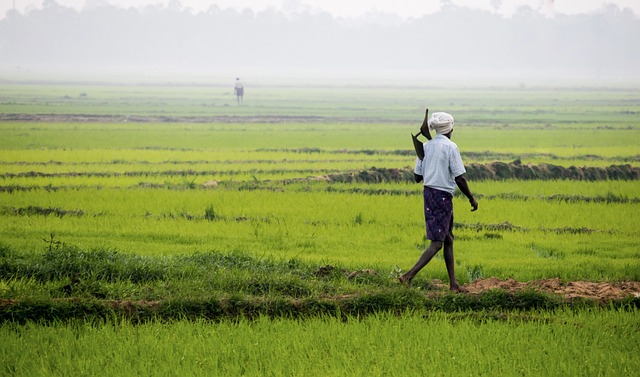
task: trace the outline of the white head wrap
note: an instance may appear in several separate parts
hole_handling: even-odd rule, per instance
[[[433,130],[438,134],[446,135],[453,130],[454,118],[450,114],[443,112],[434,112],[428,122],[429,128]]]

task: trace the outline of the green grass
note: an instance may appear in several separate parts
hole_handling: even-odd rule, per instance
[[[542,312],[532,316],[509,314],[492,317],[490,313],[433,313],[427,316],[408,313],[402,316],[382,314],[361,319],[314,318],[303,321],[261,318],[251,321],[212,323],[207,321],[158,323],[154,322],[135,326],[125,321],[109,321],[105,323],[73,323],[48,326],[33,324],[18,326],[6,323],[0,327],[2,364],[2,375],[84,375],[107,374],[117,376],[160,374],[165,375],[295,375],[316,376],[339,375],[397,375],[422,376],[431,374],[476,376],[483,375],[543,375],[547,376],[632,375],[640,368],[637,356],[640,348],[637,337],[637,312],[612,311],[578,311]]]
[[[411,150],[409,133],[418,131],[419,125],[406,124],[372,123],[268,124],[204,124],[90,123],[80,126],[76,123],[52,123],[40,124],[36,127],[20,122],[4,122],[1,129],[4,135],[0,145],[3,150],[36,149],[58,150],[71,149],[169,149],[173,151],[216,151],[222,147],[228,152],[262,149],[299,148],[318,148],[331,151],[347,150]],[[608,129],[577,125],[571,128],[560,127],[522,128],[515,126],[510,128],[490,127],[461,124],[452,138],[461,147],[462,152],[478,152],[508,153],[518,155],[551,153],[563,158],[592,155],[610,158],[620,156],[638,156],[638,151],[631,144],[640,140],[640,130],[633,128]],[[128,160],[127,156],[136,157],[129,152],[121,159]]]
[[[359,185],[363,188],[404,190],[411,195],[370,195],[349,192],[354,186],[322,183],[311,184],[301,183],[282,186],[256,185],[254,189],[244,190],[239,186],[221,186],[216,189],[92,188],[65,189],[52,191],[37,190],[1,194],[6,198],[0,210],[1,240],[20,250],[40,250],[44,245],[41,239],[54,232],[61,241],[88,249],[101,246],[139,255],[172,255],[217,250],[238,251],[281,258],[299,257],[312,261],[333,261],[364,268],[370,264],[388,271],[396,264],[408,269],[425,245],[419,185]],[[479,195],[480,211],[470,213],[465,198],[456,197],[457,256],[460,269],[482,264],[486,276],[513,277],[524,280],[546,277],[592,280],[638,279],[637,228],[635,224],[639,205],[633,182],[602,182],[582,183],[575,192],[571,182],[480,182],[471,188]],[[550,261],[531,252],[531,244],[548,245],[566,256],[562,261]],[[605,188],[611,198],[636,198],[635,202],[600,202],[595,200]],[[441,263],[435,262],[425,270],[426,274],[446,279]],[[551,195],[582,195],[577,200],[557,200]],[[206,217],[212,208],[216,215],[212,222]],[[486,239],[486,233],[498,234],[494,239]],[[585,248],[593,251],[586,255],[581,253]],[[507,222],[507,227],[494,227]]]
[[[394,275],[411,267],[426,246],[420,185],[407,182],[337,183],[308,179],[329,174],[354,174],[374,168],[411,169],[414,159],[408,133],[418,131],[427,103],[432,111],[447,110],[456,116],[455,139],[467,164],[493,161],[599,167],[623,164],[639,167],[638,91],[634,89],[521,88],[325,87],[256,86],[247,90],[245,106],[235,106],[230,88],[213,85],[22,85],[0,84],[0,114],[59,114],[56,122],[0,121],[0,330],[0,375],[396,375],[577,375],[633,375],[639,368],[637,297],[609,304],[565,299],[536,292],[489,291],[479,295],[456,295],[435,291],[433,279],[448,280],[441,254],[414,279],[414,287],[408,290],[395,283]],[[616,282],[640,280],[638,216],[640,199],[636,181],[470,181],[481,208],[472,214],[463,196],[455,195],[456,270],[460,283],[487,276],[524,281],[546,278]],[[64,120],[68,114],[104,115],[98,122]],[[344,272],[375,268],[377,274],[347,278]],[[324,277],[316,274],[326,264],[337,268]],[[134,122],[132,116],[149,116],[151,122]],[[202,186],[213,179],[219,182],[215,189]]]

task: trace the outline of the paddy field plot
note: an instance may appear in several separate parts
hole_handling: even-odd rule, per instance
[[[640,168],[640,95],[636,90],[603,88],[462,89],[363,87],[259,87],[242,107],[234,104],[228,88],[183,86],[3,85],[0,99],[0,300],[3,310],[4,372],[56,374],[56,370],[72,370],[74,347],[102,347],[86,339],[125,333],[116,362],[125,372],[138,373],[141,365],[172,368],[151,353],[141,355],[142,364],[135,366],[130,355],[150,345],[168,360],[176,360],[180,349],[196,375],[205,365],[223,373],[294,374],[312,370],[307,354],[333,361],[319,372],[383,375],[408,362],[392,351],[408,346],[399,339],[415,326],[427,328],[413,339],[412,356],[427,355],[419,350],[434,347],[428,364],[446,371],[465,370],[472,374],[606,374],[637,370],[633,355],[639,351],[636,288],[640,278],[640,193],[637,176]],[[464,196],[455,195],[456,271],[460,282],[472,288],[484,281],[554,284],[555,290],[503,292],[499,283],[476,294],[454,296],[440,288],[448,282],[443,259],[438,255],[418,276],[410,291],[398,285],[393,277],[412,266],[426,246],[420,185],[410,181],[414,159],[409,134],[418,130],[426,108],[451,112],[456,118],[455,140],[466,164],[516,163],[520,165],[625,169],[631,179],[469,179],[481,209],[472,213]],[[287,360],[245,359],[207,339],[236,339],[235,350],[267,356],[280,346]],[[43,352],[38,363],[28,363],[19,350],[52,343],[61,353]],[[471,339],[498,339],[486,333],[521,334],[499,336],[501,350],[489,355]],[[527,337],[543,351],[525,357],[517,342]],[[267,330],[279,328],[300,338],[295,347]],[[597,358],[586,345],[594,333],[602,340]],[[436,335],[435,327],[470,335],[470,339]],[[157,341],[174,337],[193,341],[166,348]],[[578,281],[596,287],[588,294],[571,287]],[[304,343],[305,335],[327,345],[321,350]],[[459,343],[470,358],[465,361],[452,356]],[[96,356],[84,365],[89,372],[105,361]],[[620,296],[606,296],[598,283],[619,291]],[[544,363],[542,354],[556,354],[562,362]],[[337,341],[345,331],[362,342]],[[616,347],[605,345],[609,335],[617,337]],[[369,364],[350,364],[353,359],[371,360]],[[211,358],[197,349],[218,352]],[[472,369],[482,363],[487,370]]]

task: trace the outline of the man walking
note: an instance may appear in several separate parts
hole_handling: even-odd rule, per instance
[[[463,290],[457,282],[454,271],[453,234],[453,205],[452,200],[456,185],[469,200],[473,211],[478,210],[478,203],[474,198],[463,175],[466,171],[456,144],[450,140],[453,132],[454,120],[450,114],[442,112],[436,112],[420,130],[425,136],[429,135],[429,128],[436,132],[436,136],[430,141],[423,144],[424,154],[424,159],[417,158],[414,171],[416,182],[423,181],[424,208],[427,237],[431,242],[414,266],[406,273],[399,277],[400,282],[406,286],[410,286],[412,279],[433,257],[444,245],[444,258],[449,278],[451,291],[458,292]]]
[[[234,92],[237,98],[237,103],[240,104],[243,102],[244,88],[242,81],[240,81],[240,78],[236,78],[235,84],[234,87]]]

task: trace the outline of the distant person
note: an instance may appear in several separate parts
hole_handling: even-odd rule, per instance
[[[464,291],[455,278],[454,267],[453,205],[452,200],[456,185],[469,200],[473,211],[478,210],[478,203],[474,198],[463,175],[466,171],[456,144],[450,140],[453,132],[454,119],[449,113],[437,112],[421,127],[421,133],[430,138],[429,127],[436,132],[436,136],[431,140],[423,144],[424,159],[416,158],[414,173],[416,182],[423,182],[423,193],[425,220],[427,237],[431,242],[414,266],[406,273],[399,277],[400,282],[406,286],[410,286],[412,279],[432,258],[444,245],[444,257],[450,284],[450,290],[456,292]]]
[[[238,77],[236,79],[234,88],[234,92],[237,98],[237,103],[239,104],[243,102],[244,89],[243,84]]]

